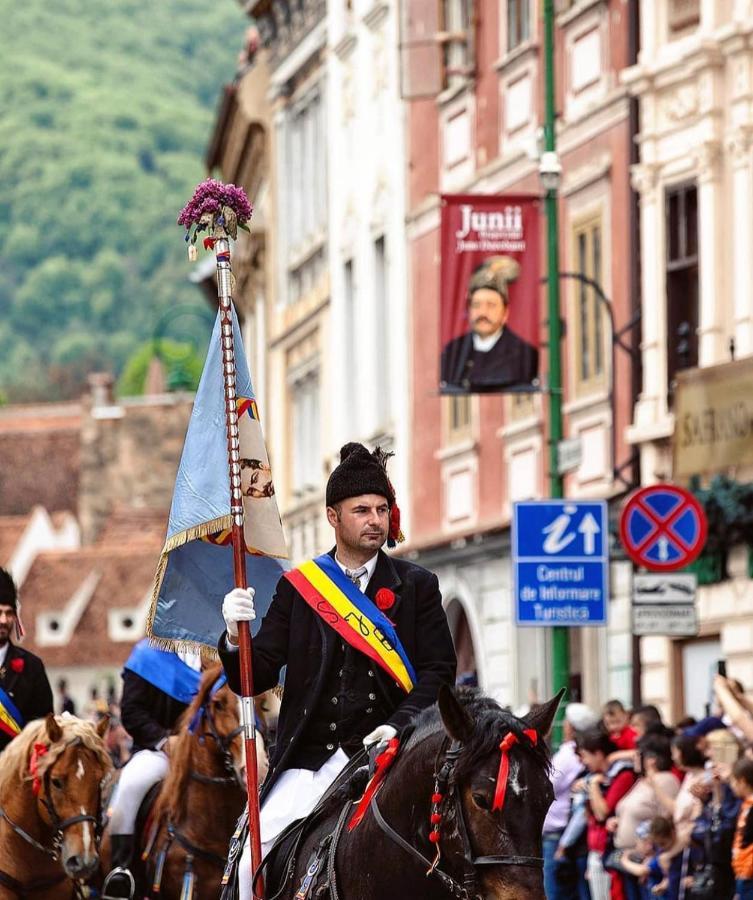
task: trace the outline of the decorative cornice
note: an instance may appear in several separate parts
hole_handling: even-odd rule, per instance
[[[630,166],[631,187],[643,197],[648,195],[655,191],[659,180],[659,166],[655,164],[642,163]]]
[[[558,27],[565,28],[595,7],[602,6],[606,9],[608,5],[607,0],[577,0],[570,8],[557,15],[556,22]]]
[[[271,63],[273,67],[283,61],[317,24],[326,18],[326,0],[274,0],[265,11],[259,13],[257,21],[262,44],[269,51]]]
[[[729,133],[726,140],[726,146],[734,165],[738,167],[749,162],[750,160],[751,147],[753,146],[753,125],[744,125]]]
[[[712,141],[706,141],[697,147],[694,154],[694,158],[698,171],[700,183],[707,183],[715,180],[719,177],[721,168],[722,152],[722,145],[721,141],[716,140]]]

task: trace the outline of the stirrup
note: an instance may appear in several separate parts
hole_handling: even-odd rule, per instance
[[[102,890],[101,900],[134,900],[136,886],[135,885],[135,880],[129,869],[122,867],[116,867],[110,871],[105,879]],[[116,895],[107,893],[111,880],[118,876],[126,876],[129,885],[127,898],[124,898],[122,894]]]

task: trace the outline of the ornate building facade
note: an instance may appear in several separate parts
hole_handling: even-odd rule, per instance
[[[636,65],[624,72],[624,81],[640,104],[639,163],[632,168],[633,183],[641,199],[643,339],[642,349],[643,381],[628,437],[640,451],[644,482],[670,480],[687,485],[694,475],[707,487],[717,474],[745,487],[753,478],[753,460],[746,451],[751,435],[740,431],[753,415],[753,276],[753,4],[748,0],[659,0],[642,6],[641,49]],[[646,636],[642,641],[644,700],[659,704],[669,715],[703,714],[718,658],[729,657],[729,673],[749,686],[753,680],[753,664],[749,651],[753,634],[753,589],[749,551],[744,545],[714,549],[726,539],[721,531],[733,523],[715,521],[699,573],[700,636],[688,641]],[[743,442],[730,445],[735,433]],[[719,483],[716,490],[732,490]]]
[[[548,496],[548,452],[545,327],[541,331],[543,392],[529,395],[438,396],[439,341],[440,193],[541,194],[538,145],[544,98],[542,7],[540,0],[442,0],[437,14],[432,4],[407,3],[406,35],[415,39],[416,58],[407,47],[404,69],[418,85],[409,112],[409,193],[408,238],[413,331],[412,354],[412,554],[437,570],[448,603],[462,670],[506,703],[521,704],[551,692],[549,628],[516,628],[513,602],[509,528],[513,501]],[[561,272],[581,273],[601,284],[607,303],[576,279],[562,279],[565,436],[580,443],[581,463],[566,476],[566,497],[607,497],[614,510],[631,483],[631,448],[622,437],[633,405],[630,353],[612,350],[612,331],[622,329],[633,319],[636,298],[631,231],[632,199],[629,176],[633,130],[630,97],[619,76],[630,60],[636,4],[603,0],[574,0],[556,6],[557,143],[563,172],[559,207]],[[613,563],[608,628],[571,629],[571,692],[594,705],[614,695],[631,701],[633,648],[629,620],[629,569],[625,563]],[[426,75],[426,49],[432,42],[442,50],[436,86]]]
[[[404,206],[404,136],[398,87],[396,3],[373,0],[328,4],[320,0],[262,0],[244,4],[258,31],[253,53],[225,94],[206,163],[226,180],[243,184],[255,205],[251,240],[242,235],[236,247],[237,304],[247,320],[243,329],[263,403],[261,412],[291,557],[295,560],[321,552],[329,546],[331,534],[324,515],[324,487],[341,445],[352,439],[396,450],[392,476],[399,496],[404,490],[407,468],[407,306],[405,296]],[[258,135],[252,138],[252,122],[259,125]]]

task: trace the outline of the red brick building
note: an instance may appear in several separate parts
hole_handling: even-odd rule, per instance
[[[411,499],[410,553],[438,571],[459,647],[460,672],[476,673],[483,687],[508,703],[521,704],[549,692],[549,629],[515,629],[509,554],[511,502],[548,495],[547,394],[440,397],[438,392],[440,300],[440,193],[539,193],[539,134],[544,109],[542,0],[441,0],[442,22],[419,19],[431,4],[408,2],[407,36],[434,37],[442,53],[441,85],[409,103],[409,264],[413,327]],[[630,182],[633,125],[631,100],[619,77],[633,57],[635,4],[617,0],[578,0],[556,4],[557,143],[562,169],[559,212],[560,270],[581,272],[599,282],[609,300],[617,331],[631,320],[636,302],[635,218]],[[633,389],[630,355],[617,349],[613,374],[609,313],[593,291],[572,279],[561,280],[561,309],[565,325],[562,345],[565,436],[581,440],[581,464],[566,477],[566,496],[617,498],[627,487],[613,472],[632,457],[623,435],[632,415]],[[575,630],[571,635],[571,669],[589,688],[584,699],[595,704],[610,694],[630,698],[631,645],[624,571],[614,566],[609,628]],[[542,320],[540,357],[544,388],[547,370],[546,323]],[[410,46],[404,51],[404,74],[413,72]],[[426,87],[408,78],[403,81],[408,94]],[[546,274],[545,231],[542,219],[542,275]]]

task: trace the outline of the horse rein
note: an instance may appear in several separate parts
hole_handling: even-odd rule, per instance
[[[391,840],[427,868],[427,875],[434,875],[452,895],[460,900],[474,900],[479,897],[476,888],[476,866],[497,865],[543,868],[544,861],[542,857],[515,855],[498,855],[474,857],[469,837],[459,790],[455,778],[455,771],[463,746],[460,741],[452,741],[449,746],[446,738],[442,745],[445,750],[442,765],[435,767],[435,789],[432,799],[434,810],[447,803],[453,803],[458,833],[463,847],[463,880],[462,884],[438,866],[439,852],[433,862],[407,841],[386,821],[378,806],[376,794],[371,800],[370,807],[377,825]],[[435,823],[436,812],[432,817],[432,823]],[[438,836],[438,823],[435,827]]]
[[[19,825],[10,818],[4,808],[0,807],[0,817],[6,821],[14,833],[34,848],[48,856],[54,861],[59,862],[64,830],[82,822],[90,822],[94,824],[96,838],[98,842],[102,831],[101,815],[95,816],[87,814],[81,814],[64,819],[60,818],[49,795],[49,784],[52,766],[45,773],[43,784],[45,792],[41,800],[50,817],[50,826],[54,829],[53,844],[49,847],[35,839]],[[65,872],[52,879],[41,880],[24,884],[0,869],[0,884],[13,891],[18,897],[22,898],[54,886],[67,878]],[[81,744],[81,740],[76,738],[65,745],[63,751],[69,747]],[[83,897],[78,883],[74,878],[73,885],[77,897]]]
[[[208,728],[208,735],[214,739],[220,749],[225,770],[230,773],[228,777],[220,776],[207,776],[193,771],[189,772],[191,778],[205,784],[227,784],[238,780],[235,776],[235,765],[230,748],[234,739],[243,732],[244,728],[241,724],[226,735],[220,735],[217,730],[215,721],[208,704],[202,707],[202,714]],[[204,736],[198,739],[202,740]]]

